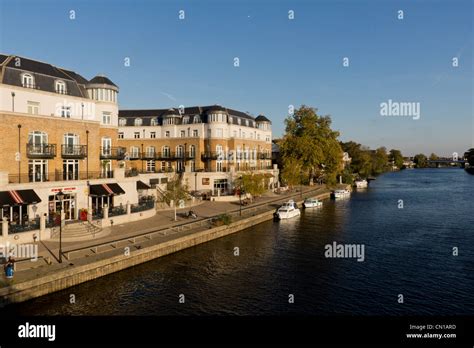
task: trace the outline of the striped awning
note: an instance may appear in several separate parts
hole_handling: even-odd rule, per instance
[[[27,204],[35,204],[41,202],[41,200],[34,190],[14,190],[10,191],[4,191],[0,192],[0,206],[11,206]]]
[[[137,185],[136,183],[137,190],[146,190],[151,188],[151,187],[142,181],[137,181]]]
[[[124,194],[125,192],[118,184],[114,183],[111,183],[107,184],[90,185],[90,190],[89,195],[92,196],[110,196]]]

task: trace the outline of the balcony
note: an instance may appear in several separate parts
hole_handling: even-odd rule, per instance
[[[63,158],[70,159],[83,159],[87,157],[87,146],[85,145],[67,145],[63,144],[61,150],[61,154]]]
[[[220,152],[216,152],[206,151],[201,154],[201,159],[204,160],[217,160],[219,157]]]
[[[20,175],[16,174],[9,174],[9,183],[12,184],[20,183],[37,182],[52,182],[65,181],[88,180],[110,178],[114,177],[113,171],[107,171],[95,172],[91,171],[87,172],[71,172],[55,171],[57,172],[43,173],[37,173],[31,174],[21,173]]]
[[[123,147],[101,147],[100,158],[101,159],[119,160],[123,160],[125,157],[126,149]]]
[[[55,157],[56,155],[56,144],[39,144],[29,143],[31,144],[27,144],[27,156],[28,158],[37,159],[50,159]]]
[[[156,157],[157,153],[156,152],[148,151],[147,152],[143,152],[141,158],[143,160],[155,160],[157,156]]]
[[[271,154],[269,153],[259,153],[258,155],[258,159],[263,160],[270,160],[271,158]]]

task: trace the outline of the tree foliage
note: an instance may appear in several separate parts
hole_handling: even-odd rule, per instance
[[[418,168],[426,168],[428,164],[427,159],[427,157],[423,154],[418,154],[414,156],[413,162],[415,163],[415,167]]]
[[[321,116],[317,115],[317,109],[303,105],[299,109],[295,110],[294,114],[287,117],[285,121],[286,128],[286,132],[280,144],[280,149],[284,170],[283,177],[290,185],[302,180],[298,178],[297,173],[291,174],[288,170],[300,171],[301,175],[306,178],[305,181],[311,181],[316,178],[323,176],[327,184],[332,184],[336,182],[336,177],[342,170],[342,150],[338,140],[339,132],[331,130],[331,118],[328,116]]]
[[[266,173],[259,173],[249,172],[241,175],[236,181],[236,187],[241,188],[245,193],[249,193],[253,197],[259,196],[266,192],[269,184],[270,176]]]
[[[169,205],[171,201],[173,201],[174,207],[174,217],[176,221],[176,211],[179,200],[183,200],[187,199],[189,195],[187,186],[182,184],[181,180],[180,180],[179,176],[175,175],[174,177],[170,179],[167,183],[167,188],[164,194],[164,199]]]
[[[394,165],[400,169],[403,167],[404,160],[401,151],[396,149],[392,149],[390,150],[389,159],[393,164]]]

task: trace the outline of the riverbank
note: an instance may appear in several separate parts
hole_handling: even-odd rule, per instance
[[[300,203],[305,197],[328,198],[331,193],[328,189],[321,187],[305,188],[303,193],[296,193],[277,196],[268,199],[262,203],[256,203],[242,210],[242,217],[238,208],[230,211],[221,203],[214,203],[215,216],[224,213],[232,216],[233,222],[228,225],[214,226],[212,217],[198,220],[187,223],[177,223],[168,227],[143,229],[132,234],[128,233],[125,238],[110,240],[102,243],[85,245],[75,248],[66,250],[67,262],[53,264],[37,269],[21,272],[15,278],[12,283],[0,290],[0,306],[24,301],[51,293],[131,267],[203,243],[235,233],[268,220],[272,218],[275,207],[285,200],[292,199]],[[146,224],[146,219],[141,222]]]

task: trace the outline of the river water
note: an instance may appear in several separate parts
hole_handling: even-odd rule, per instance
[[[25,315],[194,315],[210,314],[231,315],[309,314],[316,315],[427,315],[474,314],[474,177],[459,169],[419,169],[384,174],[371,183],[368,189],[353,193],[350,198],[336,201],[325,200],[323,207],[304,211],[300,218],[279,222],[268,221],[245,231],[217,240],[47,296],[13,306],[6,310]],[[364,261],[360,262],[353,258],[325,258],[325,245],[334,243],[359,244],[364,246]],[[76,304],[69,304],[70,293],[76,296]],[[239,247],[239,256],[234,255],[234,247]],[[458,247],[458,256],[453,255],[453,247]],[[294,303],[289,303],[289,294],[294,295]],[[179,302],[180,294],[184,294],[184,303]],[[399,303],[399,295],[403,295],[403,303]]]

